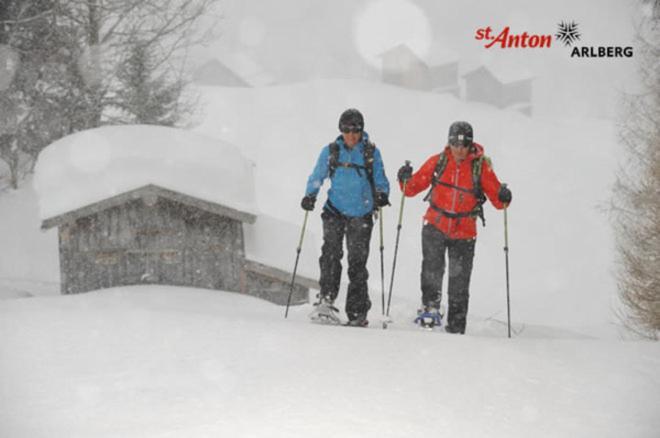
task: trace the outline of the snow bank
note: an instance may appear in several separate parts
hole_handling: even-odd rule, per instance
[[[228,143],[183,130],[165,127],[140,125],[136,126],[107,126],[73,134],[55,142],[42,151],[36,164],[34,184],[39,197],[40,217],[46,219],[149,184],[153,184],[188,195],[250,213],[256,213],[252,163],[243,156],[238,148]]]

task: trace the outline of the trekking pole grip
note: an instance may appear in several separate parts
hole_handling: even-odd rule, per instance
[[[403,209],[405,198],[405,192],[408,180],[404,180],[403,182],[402,195],[399,213],[398,224],[397,228],[400,229],[402,225],[401,226],[402,222]],[[410,160],[405,160],[405,165],[410,166],[411,162]]]

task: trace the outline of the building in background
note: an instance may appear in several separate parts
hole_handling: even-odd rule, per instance
[[[381,54],[381,80],[386,83],[411,89],[423,91],[431,91],[441,93],[450,93],[458,97],[459,93],[458,72],[458,62],[456,56],[446,51],[434,51],[428,59],[424,60],[405,44],[399,44]]]
[[[518,70],[510,72],[482,65],[468,71],[462,75],[465,83],[464,98],[467,101],[487,103],[502,109],[514,109],[531,117],[532,111],[532,86],[533,76]]]
[[[449,93],[460,99],[459,70],[459,58],[454,52],[444,49],[436,49],[431,50],[427,58],[427,62],[429,66],[429,70],[431,86],[431,91],[438,93]]]
[[[199,85],[214,86],[237,87],[259,87],[271,85],[275,83],[274,79],[266,70],[250,57],[242,53],[236,53],[234,54],[226,54],[219,58],[214,58],[209,60],[193,72],[193,81]]]
[[[381,71],[381,78],[383,82],[394,85],[417,90],[431,90],[431,76],[428,65],[420,58],[405,44],[401,44],[384,52],[380,55],[382,68]]]

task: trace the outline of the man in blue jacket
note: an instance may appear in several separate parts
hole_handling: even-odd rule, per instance
[[[349,281],[345,308],[348,318],[348,326],[368,326],[367,314],[371,306],[368,291],[368,271],[366,266],[368,257],[375,210],[388,205],[389,187],[380,152],[370,140],[364,129],[364,118],[357,109],[348,109],[342,113],[339,122],[340,136],[332,143],[323,148],[312,173],[308,179],[305,195],[301,202],[302,209],[309,211],[313,210],[318,193],[325,179],[330,177],[331,185],[322,213],[324,242],[320,259],[320,288],[319,301],[315,303],[316,309],[311,315],[312,319],[322,322],[339,323],[334,301],[338,294],[342,269],[343,241],[345,235],[348,255],[348,271]]]

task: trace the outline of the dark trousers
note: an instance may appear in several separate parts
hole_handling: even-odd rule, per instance
[[[372,305],[369,298],[367,281],[369,274],[366,266],[369,253],[373,220],[371,215],[360,217],[347,217],[324,209],[322,214],[323,226],[323,240],[322,253],[319,260],[320,266],[320,279],[321,295],[327,296],[334,300],[338,294],[342,270],[343,242],[345,236],[348,255],[348,272],[349,282],[345,309],[349,319],[354,319],[360,314],[366,314]]]
[[[449,239],[432,224],[426,224],[422,231],[422,247],[423,257],[421,277],[422,301],[425,306],[438,306],[441,300],[441,291],[445,265],[445,252],[448,252],[448,272],[449,276],[448,283],[448,301],[447,324],[448,328],[456,332],[465,333],[469,296],[469,287],[474,255],[476,239]]]

